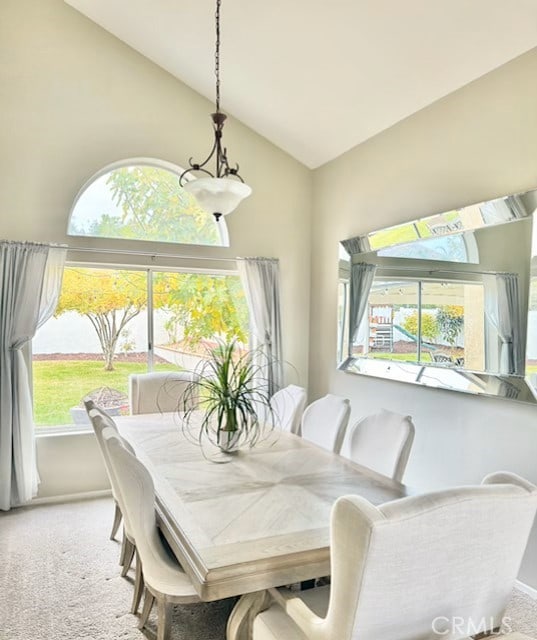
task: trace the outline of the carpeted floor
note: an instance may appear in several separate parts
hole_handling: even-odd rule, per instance
[[[0,640],[143,640],[144,636],[137,628],[137,617],[129,613],[133,582],[119,577],[119,543],[107,540],[112,517],[112,503],[110,499],[98,499],[55,505],[46,505],[14,510],[0,515]],[[175,607],[173,635],[174,640],[225,640],[225,623],[235,601],[227,600],[221,602]],[[537,602],[517,590],[507,613],[512,629],[537,638]],[[154,629],[156,620],[153,613],[151,621]]]
[[[54,505],[46,505],[14,510],[0,515],[0,640],[144,640],[144,635],[137,628],[138,618],[129,613],[132,595],[133,570],[129,575],[130,579],[120,578],[118,562],[120,543],[108,540],[112,518],[113,508],[111,499],[98,499]],[[225,623],[235,601],[227,600],[218,602],[175,607],[173,635],[174,640],[225,640]],[[155,629],[156,616],[153,612],[150,622]]]

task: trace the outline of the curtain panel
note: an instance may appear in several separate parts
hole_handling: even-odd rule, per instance
[[[505,374],[524,375],[525,365],[525,357],[522,340],[523,333],[520,309],[518,278],[517,274],[509,274],[487,274],[483,276],[485,295],[485,313],[488,320],[496,330],[500,341],[498,359],[498,373]]]
[[[36,331],[53,313],[57,305],[66,253],[66,248],[33,243],[1,241],[0,246],[0,509],[5,510],[27,503],[37,492],[38,478],[36,462],[32,399],[28,368],[21,348],[32,339]]]
[[[369,296],[377,268],[376,265],[364,263],[353,263],[351,267],[350,294],[349,333],[349,351],[348,355],[352,356],[352,347],[354,342],[357,337],[359,328],[367,310]]]
[[[256,351],[256,364],[262,369],[266,369],[266,391],[270,397],[283,386],[283,359],[281,329],[279,263],[278,259],[256,258],[239,258],[237,262],[240,276],[244,288],[250,315],[253,337],[253,346]]]

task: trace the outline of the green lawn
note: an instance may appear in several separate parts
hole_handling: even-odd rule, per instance
[[[114,371],[104,371],[102,360],[89,361],[67,360],[43,361],[33,361],[34,415],[35,423],[39,426],[45,426],[68,425],[73,423],[70,413],[70,408],[79,405],[82,399],[87,393],[104,386],[128,393],[128,376],[132,373],[142,373],[147,371],[146,363],[116,363]],[[177,370],[177,367],[171,364],[156,364],[155,371]]]
[[[384,359],[402,361],[417,362],[417,353],[389,353],[375,352],[369,354],[369,357],[377,359]],[[422,361],[432,361],[430,354],[425,351],[422,355]]]

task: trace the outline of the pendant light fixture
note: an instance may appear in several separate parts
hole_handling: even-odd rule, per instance
[[[184,171],[180,177],[180,184],[188,192],[194,196],[201,207],[208,212],[212,213],[218,221],[222,215],[226,215],[235,210],[242,200],[250,195],[252,190],[244,181],[239,173],[239,166],[230,167],[227,155],[227,149],[222,146],[223,127],[227,116],[220,111],[220,16],[221,0],[216,0],[216,25],[215,71],[216,83],[216,110],[211,116],[213,123],[214,142],[209,155],[202,163],[194,163],[191,157],[189,161],[190,168]],[[207,167],[214,155],[215,168],[212,173]],[[204,176],[197,178],[188,178],[194,172],[201,172]]]

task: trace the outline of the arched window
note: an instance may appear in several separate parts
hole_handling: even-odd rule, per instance
[[[179,184],[179,177],[183,171],[180,167],[160,160],[138,158],[117,162],[102,169],[88,181],[78,193],[70,213],[67,234],[73,236],[84,236],[200,245],[229,246],[227,228],[223,217],[217,223],[215,218],[200,207],[194,197],[186,192]]]

